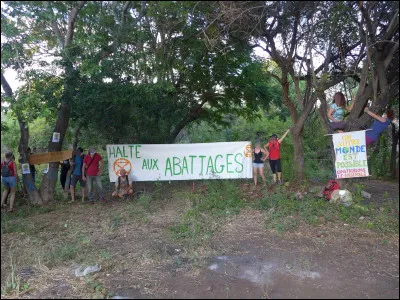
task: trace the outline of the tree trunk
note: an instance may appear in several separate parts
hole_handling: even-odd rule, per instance
[[[52,138],[49,142],[48,146],[49,152],[54,152],[61,151],[62,147],[63,140],[65,136],[66,131],[68,127],[70,111],[70,103],[63,102],[60,108],[54,131],[60,133],[60,138],[59,142],[52,142]],[[40,188],[40,194],[42,198],[44,203],[46,203],[53,200],[58,176],[58,172],[59,162],[53,162],[49,164],[49,169],[47,174],[44,174]]]
[[[50,140],[48,146],[48,152],[54,152],[61,151],[63,142],[69,121],[72,100],[75,94],[76,87],[78,87],[79,73],[74,70],[73,62],[74,54],[70,51],[73,39],[76,19],[80,11],[87,1],[77,1],[76,6],[72,7],[68,15],[68,25],[65,36],[61,36],[57,22],[52,15],[52,24],[53,32],[59,41],[60,46],[63,58],[62,62],[64,66],[65,74],[65,81],[63,94],[61,98],[61,105],[55,127],[54,132],[60,133],[60,138],[59,142],[52,142],[52,137]],[[59,162],[49,163],[48,173],[43,176],[40,190],[41,199],[46,203],[53,200],[57,181]]]
[[[20,112],[18,110],[16,113],[20,129],[20,140],[18,149],[19,155],[19,162],[22,166],[22,164],[28,163],[27,154],[26,156],[29,139],[29,127],[23,119]],[[42,200],[34,183],[33,178],[31,173],[27,174],[22,174],[23,183],[28,193],[29,198],[33,204],[42,204]],[[1,77],[1,84],[6,95],[12,99],[11,101],[14,101],[13,93],[11,88],[2,72]]]
[[[293,157],[295,176],[296,176],[296,180],[300,181],[303,180],[304,174],[304,151],[302,134],[302,130],[298,131],[295,126],[295,128],[291,130],[292,132],[292,137],[294,145],[294,157]]]
[[[19,161],[21,165],[28,163],[27,154],[26,156],[29,139],[29,129],[27,124],[18,117],[18,119],[21,135],[18,149],[19,155]],[[31,173],[27,174],[22,174],[23,184],[28,194],[29,199],[32,204],[37,204],[41,205],[43,202],[41,197],[36,187]]]
[[[78,126],[75,132],[73,142],[73,151],[75,151],[78,145],[79,140],[79,136],[81,127],[79,126]]]
[[[54,132],[60,133],[60,140],[57,142],[53,142],[51,137],[48,146],[48,152],[56,152],[62,150],[62,145],[68,126],[70,113],[71,109],[70,104],[74,95],[77,82],[77,76],[74,71],[72,66],[69,62],[66,68],[66,82],[64,86],[64,92],[62,96],[62,100],[61,105],[55,127]],[[49,164],[49,169],[47,174],[44,174],[40,188],[40,194],[44,203],[46,203],[53,200],[58,176],[58,172],[59,162],[53,162]]]

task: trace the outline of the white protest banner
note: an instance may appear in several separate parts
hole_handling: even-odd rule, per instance
[[[126,170],[130,179],[134,181],[182,180],[205,179],[219,179],[252,178],[252,148],[250,142],[225,142],[221,143],[172,144],[148,144],[144,145],[138,144],[112,145],[107,145],[107,154],[110,182],[115,182],[122,167]]]
[[[364,177],[369,176],[368,170],[366,146],[365,130],[360,131],[347,132],[338,134],[333,134],[333,141],[335,153],[335,159],[336,179],[346,178],[359,177]]]

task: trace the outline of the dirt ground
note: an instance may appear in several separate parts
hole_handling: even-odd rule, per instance
[[[361,230],[340,221],[321,226],[301,226],[298,230],[281,234],[265,229],[265,212],[244,208],[240,214],[229,218],[214,235],[198,248],[181,244],[172,239],[168,228],[177,223],[181,215],[191,206],[184,196],[167,199],[152,213],[137,219],[126,213],[130,208],[130,203],[119,201],[106,204],[84,205],[72,205],[65,210],[27,217],[27,222],[33,222],[53,231],[63,230],[64,224],[73,224],[71,230],[75,229],[89,238],[88,242],[95,249],[103,249],[107,255],[100,260],[101,270],[93,275],[91,280],[102,287],[103,294],[95,293],[95,289],[88,288],[88,281],[73,274],[78,264],[72,263],[59,264],[55,267],[45,265],[39,261],[31,265],[22,265],[21,259],[17,270],[23,281],[29,283],[27,291],[18,295],[8,295],[1,298],[77,298],[114,297],[114,299],[165,298],[175,299],[211,298],[270,298],[399,298],[399,236],[382,236],[369,230]],[[2,285],[10,272],[9,261],[9,249],[13,247],[23,247],[33,242],[19,233],[3,234],[1,241]],[[371,180],[365,190],[372,194],[371,201],[389,201],[399,195],[398,184]],[[112,215],[123,215],[121,225],[111,230],[103,221]],[[47,229],[45,240],[51,244],[51,234]],[[192,190],[188,184],[187,191]]]

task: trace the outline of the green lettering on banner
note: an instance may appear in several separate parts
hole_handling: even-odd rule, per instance
[[[109,157],[110,159],[112,154],[113,155],[115,159],[116,156],[115,149],[114,147],[109,147],[110,152],[109,153]]]
[[[189,156],[191,159],[191,167],[190,172],[193,176],[194,167],[193,166],[193,162],[194,158],[198,157],[195,155],[189,155]]]
[[[227,173],[234,173],[234,171],[229,171],[229,165],[232,165],[232,162],[229,162],[229,156],[233,156],[233,154],[227,154],[226,157],[226,167]]]
[[[337,169],[344,168],[348,168],[363,167],[367,167],[367,160],[363,160],[361,161],[350,161],[340,162],[336,162],[336,167]]]
[[[145,160],[144,158],[142,165],[142,170],[147,169],[148,169],[147,162],[146,158]]]
[[[242,153],[237,153],[235,156],[235,162],[242,167],[241,168],[239,171],[237,166],[237,168],[235,168],[235,170],[237,173],[241,173],[243,171],[244,167],[242,163],[240,162],[242,161],[237,160],[238,155],[239,156],[242,158],[243,156]]]
[[[120,148],[117,146],[116,156],[119,157],[123,157],[123,154]]]
[[[139,152],[138,147],[141,147],[141,145],[136,145],[135,149],[136,151],[136,158],[140,158],[142,157],[138,156]]]
[[[171,171],[170,172],[170,176],[171,176],[173,175],[172,170],[171,161],[170,163],[170,158],[167,158],[166,162],[165,175],[166,177],[167,175],[167,170]]]
[[[182,170],[179,164],[180,164],[181,160],[177,157],[173,157],[173,175],[180,175]],[[176,172],[176,167],[175,169],[176,165],[179,169],[179,172]],[[175,161],[178,160],[178,162]]]
[[[203,175],[203,164],[204,158],[207,156],[202,155],[198,156],[201,158],[201,165],[200,174],[198,175]]]
[[[185,168],[186,170],[186,174],[189,174],[187,162],[185,155],[182,162],[182,173],[183,175]]]
[[[221,169],[219,172],[217,169],[217,161],[218,157],[224,158],[223,157],[221,154],[217,154],[219,155],[216,155],[215,160],[215,164],[214,162],[215,168],[216,173],[222,173],[224,169],[224,165],[222,164],[220,165]]]
[[[207,167],[206,174],[208,174],[208,171],[211,167],[211,173],[215,173],[214,169],[212,156],[209,156]]]
[[[127,159],[128,155],[126,155],[125,150],[125,146],[123,146],[123,157],[126,157]]]
[[[130,158],[133,158],[133,148],[136,146],[134,145],[129,145],[130,151]]]
[[[158,171],[159,169],[157,163],[158,163],[158,159],[152,159],[152,169],[153,171],[156,167],[157,169]]]

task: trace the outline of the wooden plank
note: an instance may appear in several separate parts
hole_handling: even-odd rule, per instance
[[[72,150],[64,150],[66,151],[52,152],[34,154],[30,155],[29,160],[29,164],[34,165],[36,165],[44,163],[55,162],[62,161],[67,159],[72,158]]]

